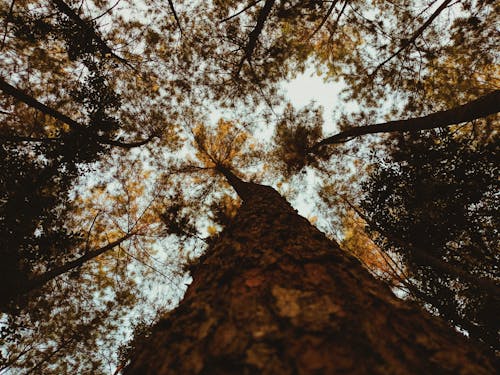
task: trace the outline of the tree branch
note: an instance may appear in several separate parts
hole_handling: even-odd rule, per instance
[[[488,278],[474,275],[459,267],[450,264],[435,256],[425,249],[416,246],[403,240],[396,236],[389,234],[382,228],[374,222],[358,208],[348,202],[349,205],[356,213],[360,217],[371,227],[385,237],[397,245],[403,248],[408,248],[412,250],[412,255],[418,260],[423,263],[450,275],[466,281],[488,292],[493,296],[500,296],[500,287],[492,280]]]
[[[10,5],[8,14],[5,18],[4,23],[4,34],[2,38],[2,41],[0,46],[0,50],[4,50],[3,49],[5,46],[5,44],[8,32],[8,26],[9,20],[12,15],[15,3],[15,0],[12,0]]]
[[[133,148],[142,146],[148,143],[154,138],[156,137],[155,133],[147,138],[142,140],[126,143],[128,142],[121,142],[123,141],[109,139],[105,137],[97,137],[99,143],[118,147],[126,149],[131,149]]]
[[[266,0],[264,5],[260,11],[258,16],[256,25],[254,29],[250,33],[248,42],[244,50],[245,53],[240,62],[237,70],[236,75],[239,75],[243,65],[246,60],[250,61],[253,53],[256,47],[257,42],[260,35],[264,27],[264,25],[268,17],[275,2],[275,0]]]
[[[255,1],[254,1],[245,7],[241,10],[234,14],[228,17],[223,19],[224,20],[219,21],[219,23],[223,23],[228,21],[233,18],[234,18],[251,8],[263,0],[257,0]]]
[[[64,140],[61,138],[42,138],[25,136],[11,135],[0,135],[0,140],[4,141],[5,142],[20,143],[24,142],[43,143],[60,142]]]
[[[60,112],[45,105],[37,100],[31,96],[20,90],[11,85],[1,78],[0,79],[0,90],[18,100],[37,110],[58,120],[68,125],[72,128],[81,130],[86,129],[86,127],[67,116]]]
[[[318,152],[321,147],[327,145],[341,143],[353,138],[368,134],[395,132],[416,131],[448,126],[464,122],[470,121],[500,112],[500,90],[495,90],[475,100],[465,104],[448,110],[436,112],[426,116],[388,122],[352,128],[322,140],[313,145],[307,152],[314,153]]]
[[[61,0],[51,0],[59,10],[67,16],[84,30],[92,39],[96,41],[100,48],[102,54],[109,54],[117,60],[135,70],[135,67],[130,64],[127,60],[122,57],[117,55],[97,33],[95,29],[84,20],[67,4]]]
[[[378,65],[370,75],[370,76],[374,76],[378,71],[381,67],[398,55],[409,46],[415,42],[415,41],[423,32],[434,20],[448,5],[452,0],[445,0],[439,7],[419,29],[408,39],[403,42],[401,47],[395,52]]]
[[[89,131],[88,127],[83,125],[60,112],[43,104],[31,96],[11,85],[0,77],[0,90],[7,94],[31,107],[68,125],[74,130],[78,131]],[[121,141],[109,139],[105,137],[99,136],[96,137],[99,143],[129,149],[141,146],[152,140],[156,135],[154,134],[146,139],[129,143],[125,143]],[[23,141],[33,141],[42,142],[42,139],[32,139],[29,137],[20,137],[19,138],[27,138]]]
[[[183,30],[182,29],[181,24],[173,4],[172,0],[168,0],[169,6],[173,14],[175,20],[179,29],[179,30],[182,35]]]
[[[335,7],[338,2],[338,0],[333,0],[331,5],[327,12],[320,23],[313,32],[308,38],[309,40],[320,30],[327,20],[333,11]]]
[[[135,234],[135,232],[130,232],[123,236],[117,240],[112,242],[107,245],[97,249],[92,250],[80,257],[61,266],[46,272],[28,281],[25,287],[23,288],[22,293],[25,293],[34,289],[39,288],[51,280],[65,273],[82,265],[88,261],[114,248]]]

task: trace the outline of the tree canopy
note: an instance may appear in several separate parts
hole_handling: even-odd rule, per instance
[[[2,163],[0,174],[0,338],[0,371],[48,374],[114,371],[118,365],[118,346],[126,342],[134,330],[144,332],[159,312],[175,306],[189,281],[188,266],[232,219],[240,202],[225,180],[229,173],[274,186],[287,198],[309,207],[310,221],[362,259],[373,272],[441,316],[493,348],[498,348],[498,328],[491,315],[497,302],[498,258],[494,248],[498,241],[495,168],[500,104],[500,84],[497,28],[500,6],[496,1],[364,0],[303,1],[287,0],[227,1],[139,0],[0,0],[0,159]],[[335,114],[326,114],[314,103],[299,109],[290,103],[283,85],[312,69],[327,82],[342,84],[342,92],[332,92]],[[335,134],[326,133],[324,115],[335,118]],[[414,258],[422,246],[436,262]],[[461,274],[452,274],[449,267],[460,269]]]

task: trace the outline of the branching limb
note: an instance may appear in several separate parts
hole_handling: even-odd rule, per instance
[[[448,110],[436,112],[426,116],[394,121],[383,123],[351,128],[345,131],[324,139],[318,142],[311,147],[308,152],[313,154],[318,152],[320,148],[326,145],[336,144],[345,142],[348,138],[353,138],[368,134],[373,134],[378,133],[416,131],[448,126],[481,118],[500,112],[500,90],[496,90],[473,101],[457,107]]]
[[[243,65],[246,60],[250,61],[253,53],[256,47],[258,39],[264,27],[266,21],[268,17],[275,2],[275,0],[266,0],[264,5],[259,13],[257,20],[256,26],[250,33],[248,42],[244,50],[244,54],[245,53],[240,62],[237,70],[236,75],[239,75]]]
[[[408,39],[403,42],[401,47],[395,52],[378,65],[370,75],[370,76],[374,76],[378,71],[384,65],[398,55],[409,46],[415,42],[415,41],[423,32],[434,20],[450,3],[453,0],[445,0],[439,7],[419,29]]]
[[[327,12],[320,23],[309,37],[309,40],[314,37],[314,36],[323,26],[326,22],[329,17],[333,11],[335,7],[338,2],[338,0],[333,0],[331,5]]]
[[[95,29],[84,20],[67,4],[61,0],[51,0],[57,8],[57,9],[63,13],[84,30],[93,39],[97,42],[100,48],[101,53],[110,55],[117,60],[131,68],[135,70],[137,69],[129,63],[126,59],[122,57],[117,55],[97,33]]]
[[[219,23],[223,23],[228,21],[238,16],[254,6],[261,2],[263,0],[257,0],[255,1],[254,1],[245,7],[241,10],[234,14],[220,21]]]
[[[70,126],[71,129],[77,131],[88,131],[89,128],[72,119],[59,111],[47,106],[24,92],[11,85],[1,78],[0,79],[0,90],[6,94],[45,114],[50,116]],[[97,139],[99,143],[129,149],[141,146],[151,141],[156,135],[155,133],[146,139],[128,143],[123,142],[119,140],[114,140],[106,138],[98,135]],[[23,141],[45,142],[52,141],[50,138],[46,139],[38,138],[40,139],[35,139],[28,137],[17,137],[21,142],[21,138],[27,138]]]

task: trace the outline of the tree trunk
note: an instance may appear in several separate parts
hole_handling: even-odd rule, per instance
[[[341,374],[494,374],[493,361],[468,343],[466,339],[440,320],[395,297],[386,285],[374,279],[357,260],[344,252],[300,215],[272,188],[251,183],[237,182],[229,171],[219,170],[234,180],[230,181],[244,201],[235,220],[192,268],[193,281],[180,305],[160,320],[146,345],[138,350],[125,370],[126,374]]]

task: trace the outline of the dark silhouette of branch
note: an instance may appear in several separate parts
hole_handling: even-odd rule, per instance
[[[0,88],[5,94],[9,95],[33,108],[62,122],[65,123],[74,129],[85,129],[86,127],[74,120],[60,112],[45,105],[37,100],[31,96],[20,90],[11,85],[1,78],[0,79]]]
[[[0,140],[7,142],[18,143],[24,142],[43,143],[60,142],[64,140],[61,138],[47,138],[31,137],[27,136],[9,135],[0,135]]]
[[[332,144],[343,143],[353,138],[368,134],[391,132],[395,132],[416,131],[448,126],[481,118],[500,112],[500,90],[495,90],[475,100],[465,104],[448,110],[435,112],[426,116],[388,122],[358,127],[354,127],[322,140],[313,145],[308,151],[310,153],[315,153],[323,146]]]
[[[311,39],[322,27],[326,22],[329,17],[333,11],[335,7],[338,2],[338,0],[333,0],[331,5],[327,12],[320,23],[309,37],[308,39]]]
[[[114,140],[103,137],[97,137],[99,143],[122,148],[126,149],[130,149],[142,146],[148,143],[154,139],[157,135],[156,134],[152,134],[152,135],[145,139],[137,141],[131,142],[123,142],[119,140]]]
[[[8,14],[5,18],[4,23],[4,33],[2,39],[1,45],[0,46],[0,50],[3,50],[7,36],[8,30],[8,24],[9,20],[12,15],[15,3],[15,0],[12,0],[10,5]]]
[[[182,35],[183,30],[182,29],[181,24],[173,4],[172,0],[168,0],[169,6],[173,14],[175,20],[179,29],[179,30]]]
[[[131,68],[135,70],[137,69],[132,65],[125,59],[122,57],[117,55],[97,33],[95,29],[87,22],[80,17],[68,4],[61,0],[52,0],[52,3],[54,3],[58,10],[62,12],[78,25],[95,41],[96,41],[103,55],[108,54],[115,58],[117,60]]]
[[[349,2],[349,0],[345,0],[344,3],[344,4],[339,12],[332,29],[328,42],[331,43],[332,40],[334,35],[335,34],[338,27],[339,22],[341,17],[345,10]]]
[[[445,0],[439,7],[419,29],[408,39],[404,40],[401,47],[395,52],[378,65],[370,75],[370,76],[374,76],[378,71],[381,67],[398,55],[409,46],[415,42],[415,41],[423,32],[434,20],[449,4],[453,0]]]
[[[251,8],[263,0],[257,0],[255,1],[254,1],[245,7],[241,10],[234,14],[220,21],[219,23],[223,23],[228,21],[229,20],[238,16],[244,12]]]
[[[104,12],[97,16],[91,19],[91,21],[94,21],[100,18],[109,13],[119,4],[121,0],[117,0],[116,3],[104,11]]]
[[[49,107],[22,91],[11,85],[1,78],[0,79],[0,90],[18,100],[37,110],[58,120],[70,126],[74,130],[88,132],[89,128],[72,119],[59,111]],[[151,141],[156,135],[154,134],[147,138],[147,139],[126,143],[119,140],[114,140],[101,136],[95,136],[95,137],[99,143],[129,149],[141,146]],[[33,139],[28,139],[31,137],[26,137],[25,141],[36,141]],[[44,141],[42,139],[35,140],[38,142]]]
[[[258,16],[256,25],[254,29],[250,32],[249,37],[248,43],[244,49],[244,55],[240,62],[237,70],[236,75],[239,75],[243,65],[246,60],[250,61],[253,53],[256,47],[258,39],[264,27],[264,25],[268,17],[275,2],[275,0],[266,0],[264,5],[260,11]]]
[[[63,265],[39,275],[28,281],[21,292],[22,294],[41,287],[53,279],[69,271],[81,266],[88,261],[93,259],[102,254],[118,246],[123,242],[135,234],[135,232],[129,232],[127,234],[103,247],[89,251],[80,257]],[[18,293],[21,291],[15,291]]]

